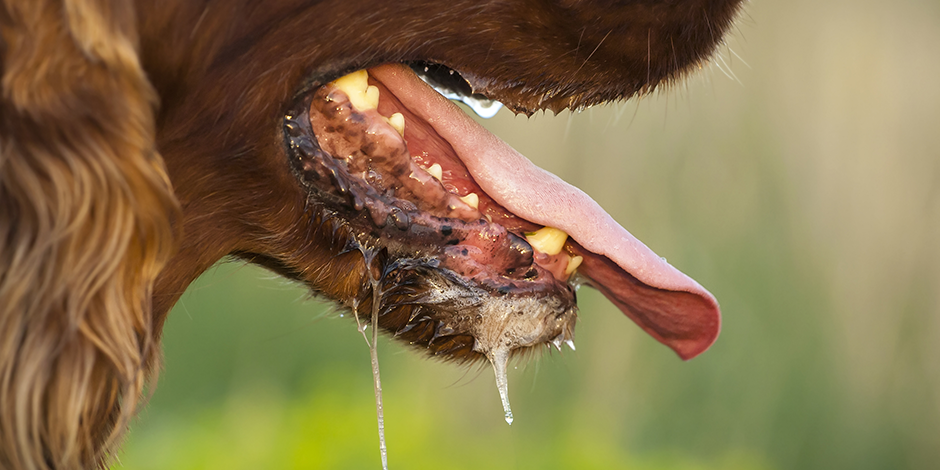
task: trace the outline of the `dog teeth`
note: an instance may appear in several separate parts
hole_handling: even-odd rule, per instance
[[[435,163],[428,168],[427,172],[439,181],[442,181],[443,173],[442,168],[439,164]]]
[[[575,256],[569,259],[568,265],[565,270],[565,276],[569,276],[579,267],[583,260],[583,256]]]
[[[479,196],[475,193],[470,193],[465,196],[458,198],[462,201],[469,206],[477,210],[479,206]]]
[[[564,231],[551,227],[546,227],[533,232],[525,234],[525,238],[534,249],[542,253],[549,255],[555,255],[560,253],[568,236]]]
[[[375,86],[368,86],[365,93],[366,105],[369,107],[366,109],[373,109],[377,108],[379,100],[379,89]]]
[[[397,113],[392,114],[388,119],[389,124],[402,136],[404,135],[405,120],[403,114],[395,112]]]
[[[361,112],[377,108],[379,99],[379,91],[377,87],[368,85],[368,72],[365,70],[359,70],[339,78],[332,82],[335,87],[345,93],[348,97],[351,104],[356,110]]]

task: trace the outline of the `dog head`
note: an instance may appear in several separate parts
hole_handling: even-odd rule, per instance
[[[718,335],[720,319],[716,300],[703,288],[651,252],[580,191],[541,170],[475,123],[418,77],[478,101],[497,100],[516,113],[574,110],[644,94],[680,78],[712,55],[740,6],[741,0],[623,1],[555,0],[519,1],[293,1],[105,2],[37,0],[29,3],[6,1],[0,15],[3,98],[0,155],[0,339],[0,463],[15,468],[72,467],[99,463],[126,423],[155,359],[165,314],[193,279],[222,257],[233,256],[262,265],[361,315],[375,314],[384,330],[437,356],[462,361],[571,341],[576,317],[575,286],[596,287],[647,332],[686,359],[705,351]]]

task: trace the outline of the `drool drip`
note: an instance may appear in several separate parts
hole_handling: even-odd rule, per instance
[[[372,268],[376,252],[360,246],[360,250],[363,255],[372,291],[371,333],[371,342],[365,331],[369,325],[361,322],[358,313],[358,299],[354,300],[352,308],[354,317],[358,328],[370,350],[371,367],[373,376],[378,428],[380,456],[383,470],[388,470],[387,453],[384,430],[384,416],[381,381],[377,350],[379,305],[380,294],[378,277]]]
[[[511,425],[514,419],[510,405],[508,394],[508,386],[507,369],[510,350],[505,346],[496,348],[486,355],[493,367],[495,374],[496,382],[502,405],[506,422]]]

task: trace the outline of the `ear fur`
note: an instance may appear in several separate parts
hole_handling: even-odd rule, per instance
[[[163,163],[154,146],[156,96],[139,62],[133,3],[121,0],[0,0],[0,259],[0,469],[68,469],[102,467],[137,407],[159,357],[158,334],[153,324],[150,302],[153,280],[175,248],[173,223],[179,212]]]

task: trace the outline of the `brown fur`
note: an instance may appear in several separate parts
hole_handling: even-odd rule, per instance
[[[359,295],[366,268],[357,252],[343,254],[346,225],[309,211],[307,197],[286,166],[279,121],[294,97],[312,79],[385,62],[428,59],[457,69],[478,89],[523,113],[581,107],[649,91],[682,75],[715,51],[741,0],[688,0],[673,2],[626,0],[409,1],[405,2],[319,1],[2,0],[0,11],[0,463],[1,469],[70,469],[104,467],[157,368],[160,334],[166,314],[191,281],[220,258],[232,254],[269,267],[327,297],[340,300]]]

